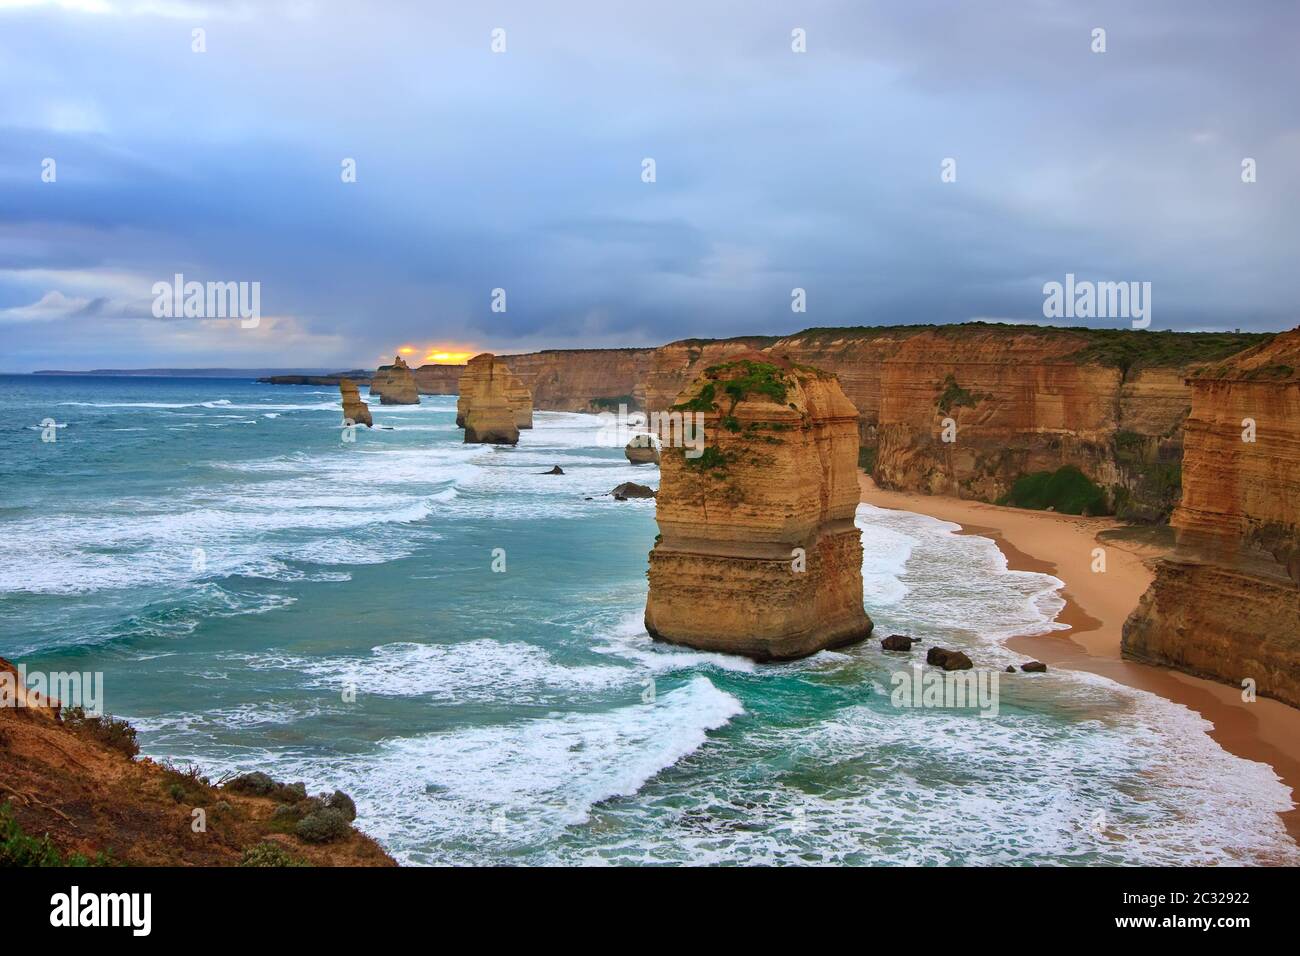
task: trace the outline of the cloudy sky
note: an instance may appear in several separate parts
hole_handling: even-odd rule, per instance
[[[800,2],[773,0],[443,2],[211,2],[180,0],[0,0],[0,371],[90,367],[372,365],[402,344],[423,351],[657,344],[681,337],[784,332],[806,327],[992,319],[1042,322],[1044,282],[1079,279],[1151,281],[1153,329],[1288,328],[1300,324],[1296,276],[1300,250],[1300,15],[1294,2]],[[188,280],[260,282],[262,322],[253,329],[225,320],[153,318],[153,285],[179,272]],[[791,312],[792,288],[806,288],[807,313]],[[1242,183],[1243,158],[1256,160],[1257,182]],[[506,289],[506,312],[492,311],[492,289]],[[806,54],[791,51],[794,29],[806,31]],[[956,159],[956,182],[941,181],[944,159]],[[356,160],[356,182],[343,183],[342,162]],[[1105,29],[1106,53],[1092,52],[1096,27]],[[495,28],[505,30],[505,53],[490,49]],[[643,159],[654,159],[656,182],[643,182]],[[204,29],[206,52],[193,52],[195,28]]]

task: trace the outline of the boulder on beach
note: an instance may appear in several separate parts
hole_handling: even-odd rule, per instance
[[[886,637],[881,640],[881,647],[885,650],[910,651],[914,640],[908,636],[895,634]]]
[[[931,647],[927,654],[927,664],[940,667],[946,671],[971,669],[973,664],[969,657],[961,651],[936,647]]]
[[[1044,662],[1032,661],[1021,665],[1021,671],[1028,673],[1038,673],[1047,671],[1047,666]]]
[[[616,500],[640,499],[653,498],[657,495],[654,490],[646,486],[631,482],[625,482],[613,489],[610,493]]]
[[[361,400],[358,386],[349,379],[344,378],[339,381],[342,403],[344,424],[373,426],[372,418],[367,404]]]

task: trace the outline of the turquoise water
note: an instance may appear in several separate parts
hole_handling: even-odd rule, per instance
[[[656,533],[652,503],[598,497],[626,479],[657,485],[656,469],[627,465],[620,448],[599,447],[595,416],[540,412],[516,449],[462,445],[451,397],[425,398],[421,407],[374,407],[377,428],[341,442],[337,390],[217,380],[0,377],[0,471],[6,488],[0,515],[0,654],[37,670],[102,671],[108,710],[135,722],[146,753],[223,772],[253,768],[354,794],[363,826],[405,863],[1059,863],[1300,862],[1275,813],[1290,806],[1289,792],[1268,767],[1225,754],[1205,733],[1208,724],[1182,707],[1087,674],[1003,677],[997,717],[969,709],[909,709],[891,704],[891,675],[908,661],[870,644],[779,666],[655,645],[643,631],[646,556]],[[865,601],[881,635],[900,631],[963,648],[989,669],[1020,660],[999,643],[1013,634],[1053,629],[1060,581],[1009,570],[994,544],[924,516],[863,507]],[[55,442],[41,441],[44,418],[57,422]],[[505,572],[493,572],[494,549],[504,549]]]

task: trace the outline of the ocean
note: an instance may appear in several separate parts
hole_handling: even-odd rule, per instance
[[[599,447],[596,416],[539,411],[517,447],[463,446],[452,397],[423,397],[421,406],[373,406],[376,428],[343,442],[337,389],[262,385],[247,380],[0,376],[0,542],[0,655],[38,670],[103,672],[106,710],[133,721],[145,754],[221,774],[257,769],[320,790],[341,788],[357,799],[360,825],[404,864],[1069,864],[1300,863],[1276,813],[1290,808],[1290,793],[1268,766],[1229,755],[1207,736],[1208,723],[1184,707],[1089,673],[1001,674],[996,717],[971,708],[894,706],[894,677],[936,643],[964,649],[983,670],[1024,660],[1002,646],[1009,636],[1055,630],[1061,582],[1044,574],[1010,571],[994,542],[925,516],[861,505],[866,606],[879,636],[904,632],[924,639],[910,656],[882,652],[877,641],[775,666],[653,643],[643,629],[647,555],[656,534],[653,500],[617,502],[604,494],[624,480],[657,486],[657,469],[627,464],[620,448]]]

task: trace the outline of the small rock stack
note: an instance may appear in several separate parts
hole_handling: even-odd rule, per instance
[[[344,424],[363,425],[372,428],[373,422],[368,405],[360,399],[358,386],[348,378],[341,378],[339,382],[343,412]]]

